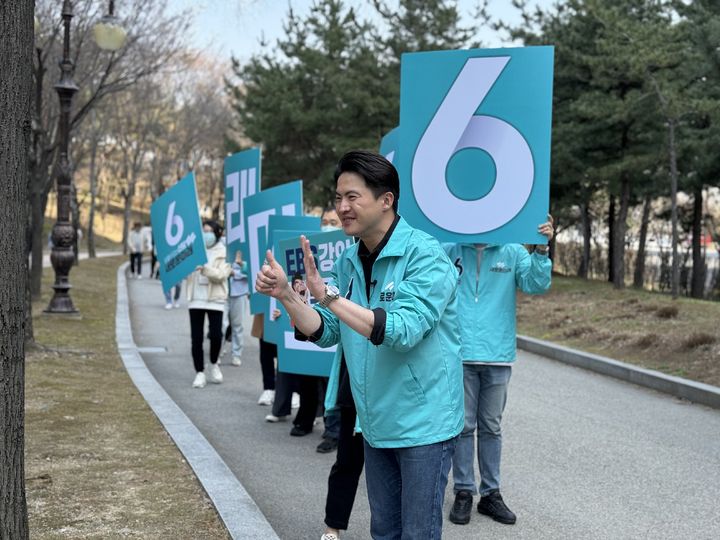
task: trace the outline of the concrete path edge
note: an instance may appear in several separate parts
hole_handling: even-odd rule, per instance
[[[517,339],[518,347],[526,351],[568,364],[593,371],[622,380],[682,398],[720,410],[720,388],[628,364],[607,357],[585,352],[527,336],[519,335]]]
[[[169,396],[148,369],[134,341],[130,319],[129,302],[126,277],[127,262],[118,267],[117,275],[116,338],[119,354],[133,382],[188,462],[219,514],[232,539],[274,540],[279,538],[256,504],[224,461],[193,423]]]

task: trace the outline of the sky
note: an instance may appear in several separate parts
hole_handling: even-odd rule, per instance
[[[295,11],[300,15],[306,14],[313,0],[168,0],[170,9],[177,13],[185,9],[193,9],[194,15],[190,41],[195,48],[207,49],[218,56],[229,59],[232,55],[243,61],[262,50],[260,43],[262,37],[272,45],[283,34],[282,25],[290,3]],[[511,22],[517,23],[520,19],[510,0],[489,0],[489,9],[492,16]],[[478,37],[490,47],[503,46],[502,38],[491,32]],[[458,0],[465,21],[468,21],[477,0]],[[359,6],[363,14],[370,18],[373,13],[366,0],[346,0],[346,5]],[[541,7],[549,7],[556,0],[535,0]]]

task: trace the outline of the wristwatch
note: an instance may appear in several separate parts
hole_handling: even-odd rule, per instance
[[[330,303],[340,297],[340,293],[339,289],[335,286],[331,285],[326,285],[325,292],[325,296],[318,303],[323,307],[328,307]]]

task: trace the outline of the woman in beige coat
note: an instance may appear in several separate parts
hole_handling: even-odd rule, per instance
[[[198,267],[188,278],[187,289],[191,332],[192,354],[196,374],[192,387],[203,388],[207,381],[218,384],[222,382],[223,376],[217,364],[222,344],[222,323],[223,313],[228,294],[228,278],[231,273],[231,266],[226,261],[226,247],[220,239],[223,231],[221,226],[213,220],[206,220],[203,224],[203,233],[208,259],[206,264]],[[204,323],[206,315],[209,323],[210,357],[210,364],[207,377],[204,370],[204,355],[203,351],[204,331]]]

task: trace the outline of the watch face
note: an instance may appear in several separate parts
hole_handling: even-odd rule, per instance
[[[338,288],[336,286],[332,285],[328,285],[327,288],[327,294],[330,296],[338,297],[340,296],[340,292]]]

